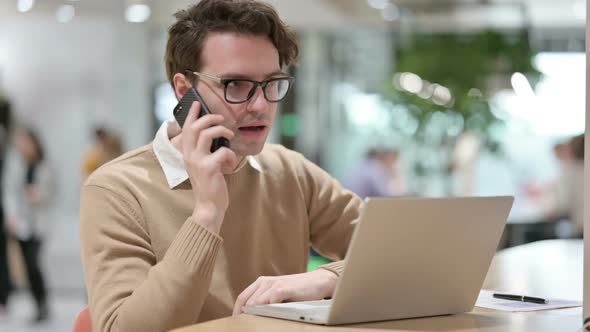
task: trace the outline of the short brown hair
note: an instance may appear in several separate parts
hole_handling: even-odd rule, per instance
[[[187,70],[200,70],[202,63],[201,57],[203,44],[208,32],[232,32],[242,34],[267,36],[278,50],[280,66],[290,65],[296,62],[298,54],[298,47],[294,32],[282,21],[273,7],[268,4],[253,0],[203,0],[196,4],[191,6],[187,9],[178,11],[174,15],[177,20],[169,29],[169,34],[166,48],[165,61],[168,78],[173,87],[173,76],[177,73],[183,73]]]

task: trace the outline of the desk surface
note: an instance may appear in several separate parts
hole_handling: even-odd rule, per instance
[[[327,331],[331,332],[392,331],[506,331],[575,331],[580,328],[582,320],[582,308],[522,313],[499,312],[476,307],[472,312],[461,314],[426,318],[401,320],[331,327],[327,327],[262,317],[243,315],[216,320],[179,329],[174,332],[217,331],[262,331],[303,332]],[[484,284],[484,288],[489,289],[519,292],[541,296],[582,300],[583,272],[583,242],[579,240],[549,240],[503,250],[495,256]]]

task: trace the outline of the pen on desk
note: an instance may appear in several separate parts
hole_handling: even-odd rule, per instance
[[[546,304],[547,302],[548,301],[542,298],[519,295],[511,294],[494,293],[493,296],[495,298],[517,301],[534,303],[541,304]]]

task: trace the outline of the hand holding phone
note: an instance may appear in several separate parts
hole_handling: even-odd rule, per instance
[[[211,113],[208,107],[198,92],[195,88],[191,87],[187,92],[181,99],[173,111],[173,115],[180,126],[182,128],[187,117],[190,109],[194,101],[199,101],[201,108],[198,118]],[[225,137],[214,138],[210,150],[212,153],[216,151],[222,147],[230,147],[229,141]]]
[[[194,201],[193,218],[196,223],[218,235],[223,221],[223,217],[229,205],[229,193],[224,175],[235,169],[238,163],[238,159],[234,151],[227,149],[217,150],[222,146],[229,146],[229,140],[235,135],[231,130],[223,126],[223,117],[216,115],[207,116],[200,120],[196,119],[209,113],[207,106],[192,87],[186,93],[174,110],[174,116],[181,127],[187,124],[186,130],[182,134],[181,146],[178,147],[182,154],[185,169],[192,188]],[[197,115],[197,109],[192,107],[195,100],[200,102],[200,111]]]

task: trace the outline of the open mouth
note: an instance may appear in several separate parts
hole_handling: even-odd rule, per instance
[[[241,131],[248,132],[257,132],[262,131],[267,127],[265,126],[246,126],[245,127],[241,127],[237,128]]]

